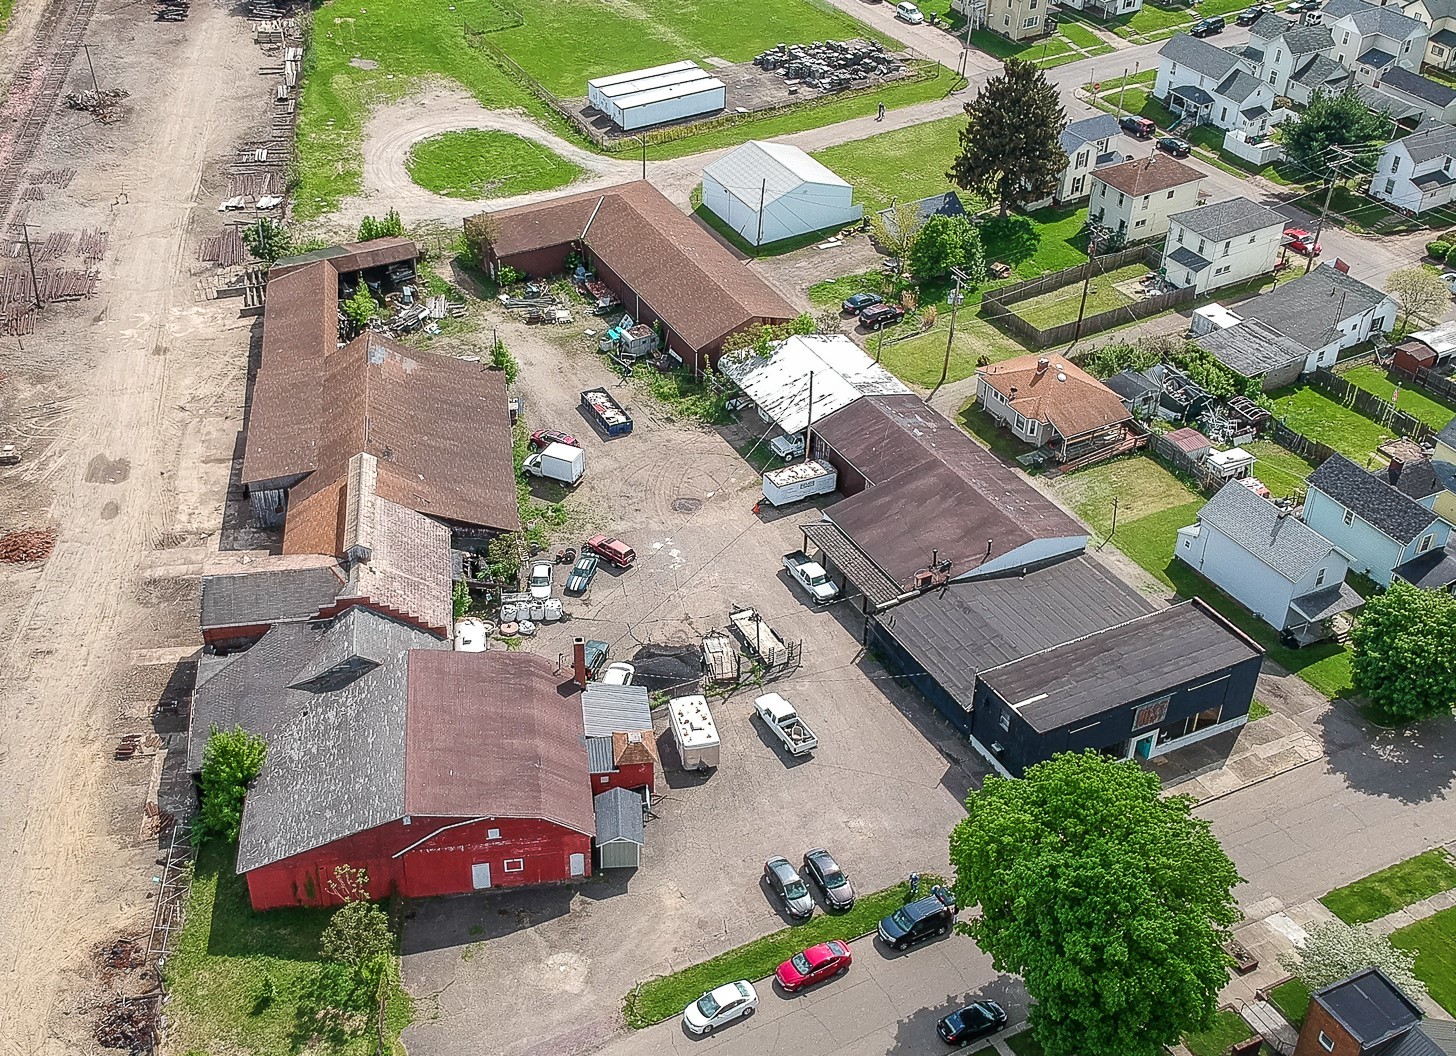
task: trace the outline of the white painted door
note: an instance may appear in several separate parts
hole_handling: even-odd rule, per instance
[[[570,855],[569,866],[571,877],[580,877],[585,875],[585,855],[581,853],[574,853]]]
[[[489,863],[474,863],[472,867],[472,879],[474,890],[480,890],[491,888],[491,868]]]

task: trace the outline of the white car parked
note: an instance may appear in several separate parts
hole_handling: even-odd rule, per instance
[[[699,1000],[688,1006],[683,1015],[684,1026],[691,1033],[702,1036],[710,1034],[717,1028],[737,1019],[750,1017],[757,1008],[758,997],[752,984],[744,979],[717,988],[703,995]]]
[[[530,598],[537,600],[545,600],[551,596],[552,584],[552,565],[548,563],[536,563],[532,565],[529,583]]]
[[[904,0],[896,5],[895,12],[895,18],[909,24],[922,24],[925,20],[924,16],[916,4],[908,1]]]
[[[631,686],[635,674],[635,666],[626,662],[613,662],[607,666],[600,681],[603,685]]]

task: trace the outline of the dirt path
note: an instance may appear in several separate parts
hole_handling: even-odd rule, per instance
[[[22,469],[0,477],[0,526],[48,522],[59,531],[54,554],[39,568],[0,567],[0,847],[0,1053],[92,1051],[77,992],[88,985],[87,952],[120,929],[148,920],[155,845],[139,835],[147,770],[110,761],[110,741],[119,728],[146,729],[134,713],[132,649],[175,646],[196,635],[195,602],[186,583],[155,576],[149,569],[180,539],[202,540],[216,532],[245,381],[247,333],[229,302],[194,303],[194,215],[212,220],[212,193],[202,194],[202,175],[251,118],[246,99],[258,95],[257,56],[248,42],[247,23],[211,5],[196,5],[184,26],[154,24],[132,8],[112,3],[99,12],[89,39],[108,51],[108,75],[131,90],[135,108],[117,127],[83,129],[78,115],[62,112],[53,119],[34,166],[69,162],[80,170],[73,193],[42,211],[47,227],[98,223],[111,233],[99,297],[73,306],[48,309],[34,338],[0,348],[11,410],[49,409],[47,419],[33,430]]]

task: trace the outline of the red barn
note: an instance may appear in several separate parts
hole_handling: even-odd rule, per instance
[[[371,613],[355,624],[347,642],[324,643],[289,683],[291,691],[303,686],[316,695],[271,736],[264,769],[246,801],[237,864],[256,910],[340,902],[330,885],[340,864],[367,871],[370,897],[420,897],[585,878],[590,872],[594,820],[579,693],[574,684],[560,684],[551,663],[540,656],[507,652],[458,653],[432,646],[394,653],[373,647],[367,630],[382,618]]]

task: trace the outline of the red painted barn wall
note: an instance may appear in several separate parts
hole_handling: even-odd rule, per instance
[[[641,764],[627,764],[610,773],[591,775],[591,789],[593,797],[611,789],[619,787],[631,790],[637,790],[645,787],[655,794],[655,767],[650,762]]]
[[[244,874],[255,911],[302,905],[317,906],[337,904],[340,900],[327,889],[337,866],[346,865],[367,870],[370,898],[379,899],[394,894],[412,898],[464,893],[474,890],[472,873],[475,863],[491,864],[491,888],[570,881],[570,855],[584,854],[586,876],[590,873],[591,837],[540,819],[480,819],[442,832],[438,830],[467,819],[415,817],[410,825],[395,821]],[[422,844],[395,858],[396,853],[422,840]],[[490,829],[499,829],[499,838],[489,838]]]
[[[566,261],[572,250],[571,242],[563,244],[496,257],[497,263],[511,267],[525,276],[533,278],[548,278],[564,273],[566,269]]]
[[[272,624],[264,623],[262,624],[204,628],[202,634],[205,644],[211,646],[226,646],[230,648],[241,648],[255,643],[271,628]]]

